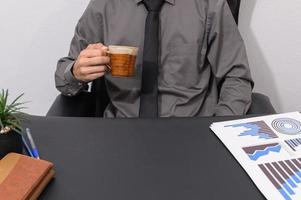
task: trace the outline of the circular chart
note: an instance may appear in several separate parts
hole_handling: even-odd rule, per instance
[[[292,135],[296,135],[301,134],[301,122],[294,119],[288,118],[281,118],[273,120],[272,125],[273,128],[278,132],[283,134]]]

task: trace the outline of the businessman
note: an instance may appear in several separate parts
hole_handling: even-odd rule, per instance
[[[70,96],[76,95],[86,89],[89,82],[101,77],[105,78],[106,88],[110,101],[105,111],[104,117],[179,117],[202,116],[240,115],[246,113],[251,103],[251,93],[253,85],[244,44],[226,0],[92,0],[77,24],[74,36],[71,43],[69,55],[59,60],[55,75],[56,87],[62,94]],[[136,63],[136,72],[134,77],[126,78],[115,77],[111,76],[106,67],[110,60],[106,53],[108,45],[122,45],[140,47]]]

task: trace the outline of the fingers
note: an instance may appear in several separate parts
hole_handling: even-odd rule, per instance
[[[105,73],[107,69],[107,67],[103,65],[99,66],[97,66],[89,67],[82,68],[80,69],[80,73],[82,76],[86,76],[97,73]]]
[[[79,56],[80,57],[92,58],[93,57],[106,56],[108,51],[108,47],[104,46],[102,43],[98,43],[96,44],[92,44],[88,45],[88,47],[82,51],[81,52]]]
[[[85,58],[81,58],[79,61],[79,65],[82,66],[87,66],[85,67],[93,66],[104,65],[109,64],[110,60],[110,58],[106,56],[103,56],[99,57]]]
[[[102,47],[106,47],[101,43],[98,43],[94,44],[89,44],[87,47],[87,49],[101,49]]]
[[[106,66],[102,65],[102,66],[84,67],[77,69],[74,72],[75,78],[82,81],[89,82],[94,80],[100,77],[104,76],[104,75],[106,72]]]
[[[96,49],[87,49],[83,50],[80,54],[79,57],[88,58],[97,57],[102,56],[102,52],[100,50]]]
[[[85,48],[88,50],[93,49],[97,50],[96,49],[101,51],[103,55],[107,55],[106,54],[108,50],[108,47],[104,45],[101,43],[97,43],[95,44],[91,44],[87,46],[89,47]]]
[[[106,73],[107,68],[106,65],[110,64],[110,59],[107,55],[108,47],[107,47],[100,43],[96,43],[98,44],[91,44],[87,46],[87,48],[82,51],[81,52],[73,67],[73,75],[79,80],[85,81],[88,82],[96,79],[102,76]]]
[[[104,76],[105,72],[99,72],[101,73],[97,73],[91,74],[87,76],[86,75],[86,80],[87,82],[92,81],[103,76]]]
[[[84,50],[80,53],[79,57],[84,57],[89,58],[93,57],[106,56],[107,54],[108,48],[106,47],[101,48],[103,49],[88,49],[88,48]]]

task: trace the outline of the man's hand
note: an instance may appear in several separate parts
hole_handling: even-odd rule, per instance
[[[104,76],[105,73],[107,68],[105,64],[109,64],[110,60],[110,59],[107,55],[108,47],[107,47],[100,43],[96,43],[98,44],[90,44],[87,48],[82,51],[81,52],[76,61],[73,67],[73,71],[72,71],[75,78],[81,81],[88,82],[92,81],[100,77]]]

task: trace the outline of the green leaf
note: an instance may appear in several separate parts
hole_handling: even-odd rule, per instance
[[[25,104],[26,103],[28,102],[23,102],[21,103],[17,103],[14,105],[8,105],[6,111],[8,112],[12,112],[16,110],[20,110],[28,108],[26,107],[18,107]]]
[[[12,109],[9,111],[8,112],[13,115],[21,113],[20,112],[20,110],[23,110],[27,108],[28,107],[18,107],[20,108],[16,108]]]
[[[2,88],[0,98],[0,106],[1,110],[4,110],[5,108],[6,100],[7,98],[5,94],[5,92]]]
[[[0,117],[0,128],[4,128],[4,126],[2,122],[2,119]]]
[[[20,134],[21,136],[22,134],[22,130],[17,129],[13,127],[11,129]]]
[[[20,123],[19,123],[16,121],[8,121],[7,124],[8,126],[13,127],[20,129],[21,129],[21,127]]]
[[[23,108],[23,109],[27,107],[20,107],[20,106],[25,104],[29,102],[22,102],[20,103],[11,104],[7,106],[7,110],[12,110],[10,109],[19,108],[17,109]]]
[[[21,99],[20,98],[25,94],[23,93],[13,100],[12,103],[8,104],[8,97],[9,95],[8,90],[1,89],[0,94],[0,127],[4,127],[8,126],[15,129],[20,131],[22,130],[21,125],[21,119],[25,118],[26,114],[20,111],[22,110],[28,108],[23,106],[23,105],[28,102],[17,102]]]
[[[14,99],[16,100],[12,100],[14,101],[10,104],[12,105],[16,103],[24,94],[23,92],[21,95],[20,95],[16,98]]]
[[[8,94],[8,90],[4,91],[6,92],[3,91],[4,95],[4,99],[3,102],[4,108],[7,104]]]

